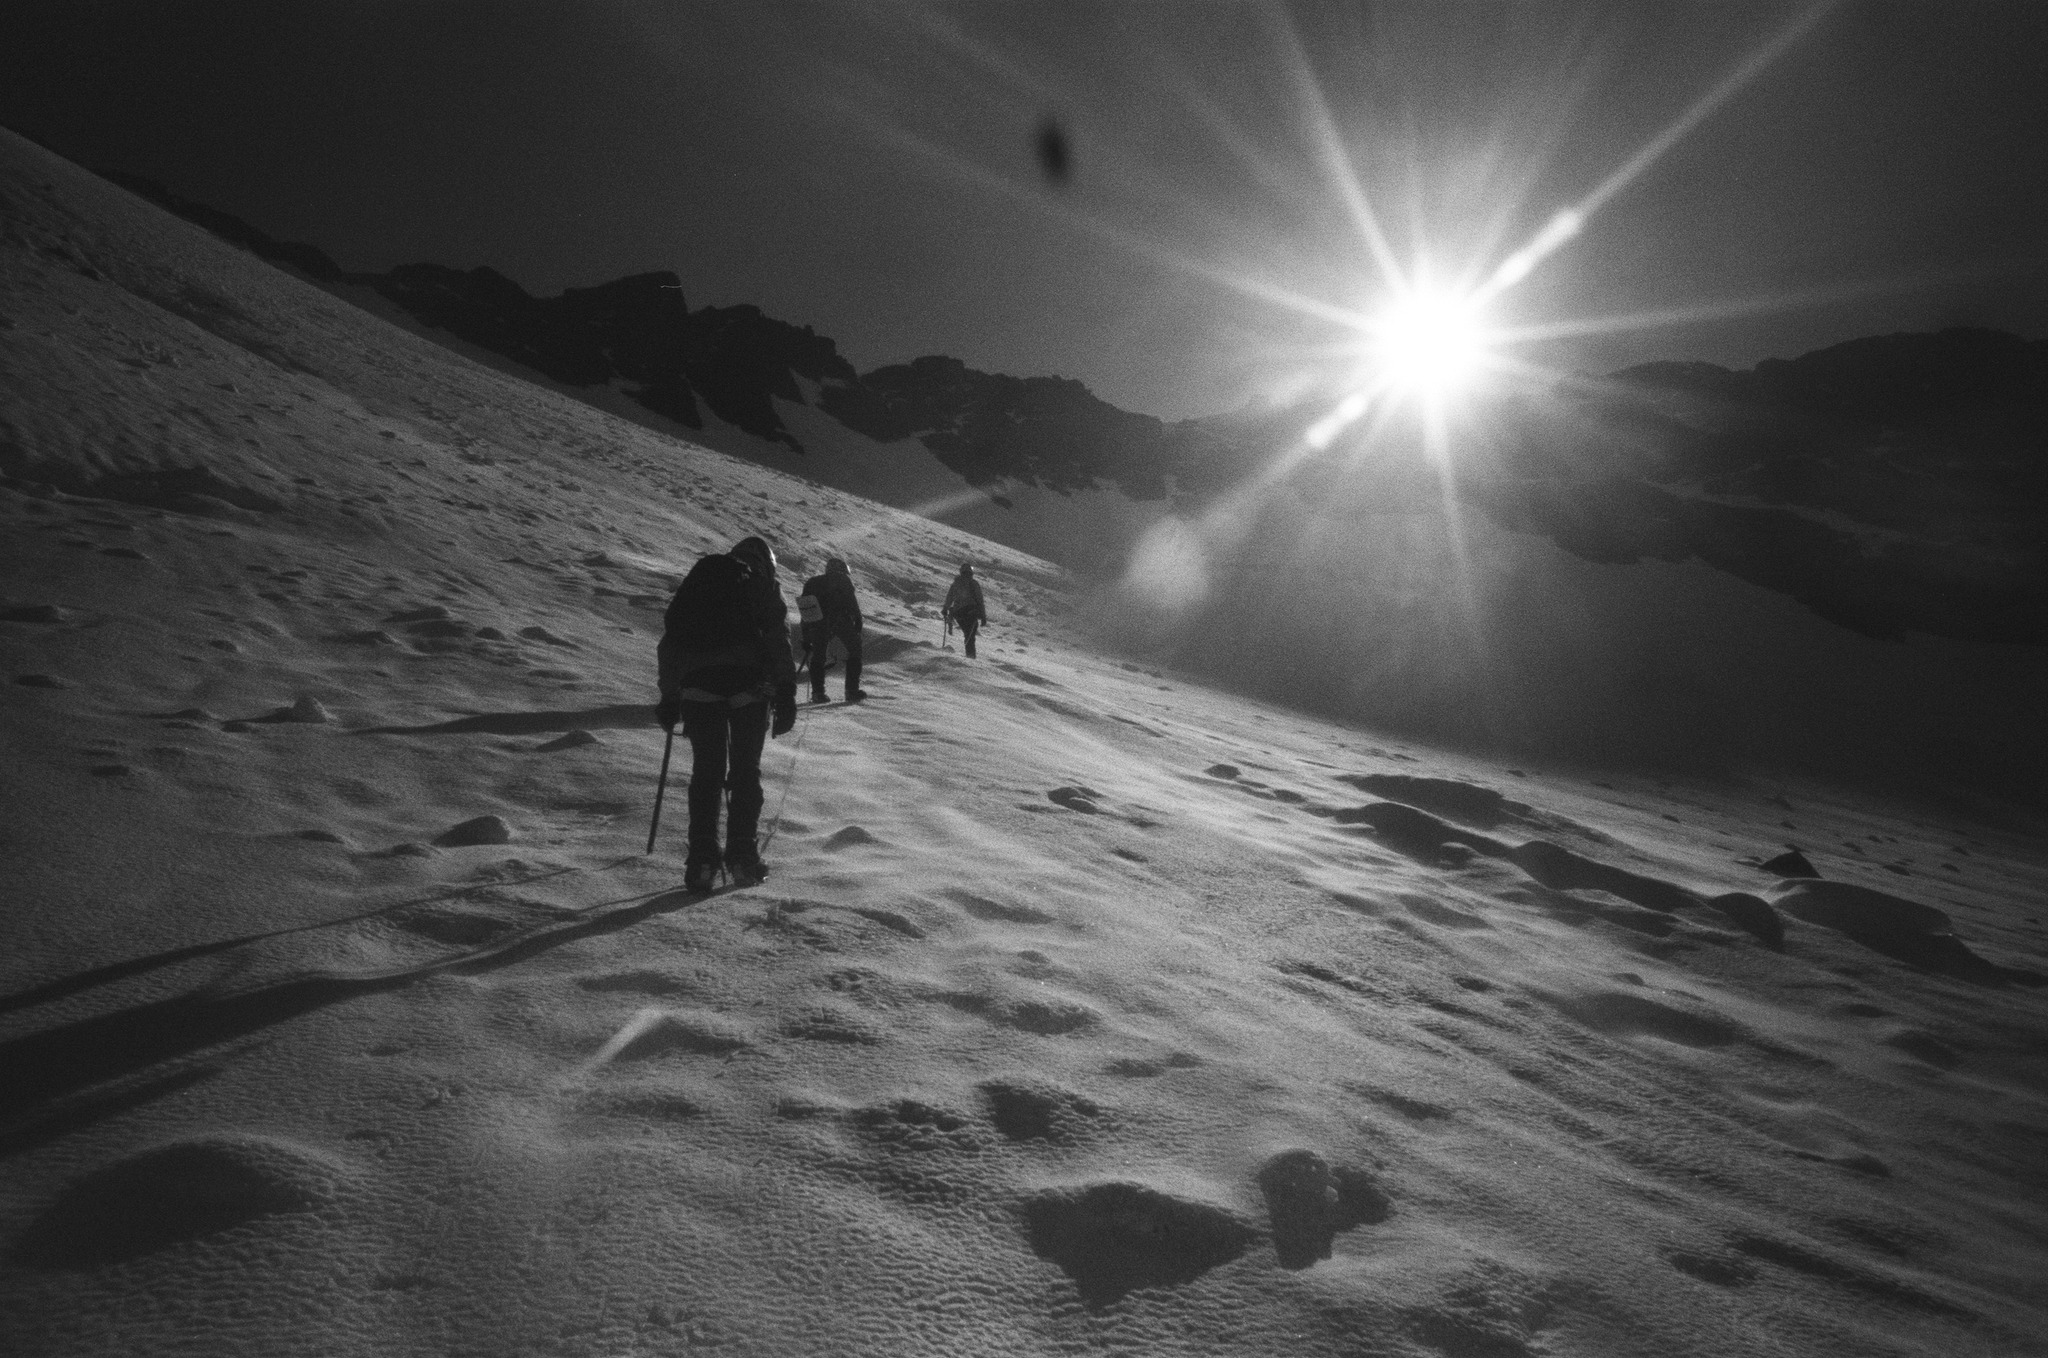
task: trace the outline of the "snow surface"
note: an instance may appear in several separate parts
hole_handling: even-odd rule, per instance
[[[11,137],[0,135],[1,672],[0,1347],[13,1354],[1053,1354],[2010,1354],[2047,1352],[2042,838],[2033,820],[1992,823],[1810,785],[1691,781],[1481,759],[1297,714],[1101,653],[1066,624],[1076,592],[1060,570],[937,524],[666,438],[478,365],[363,314]],[[799,579],[834,551],[849,558],[870,614],[871,702],[810,708],[766,756],[769,881],[700,898],[681,894],[680,778],[656,854],[640,856],[663,738],[647,716],[660,605],[694,555],[760,531]],[[975,663],[943,645],[933,606],[959,559],[979,563],[996,617]],[[1794,843],[1826,882],[1781,882],[1758,865]]]

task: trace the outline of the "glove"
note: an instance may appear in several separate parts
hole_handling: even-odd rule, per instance
[[[682,702],[680,696],[664,696],[655,708],[656,721],[665,729],[672,732],[681,716]]]
[[[791,683],[779,686],[774,692],[771,731],[772,737],[778,737],[793,729],[796,719],[795,685]]]

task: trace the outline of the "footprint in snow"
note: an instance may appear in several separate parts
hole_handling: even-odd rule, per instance
[[[1335,1234],[1362,1225],[1384,1221],[1391,1212],[1390,1204],[1365,1172],[1348,1166],[1333,1166],[1312,1150],[1294,1149],[1272,1156],[1260,1169],[1256,1178],[1267,1203],[1273,1246],[1282,1268],[1301,1270],[1331,1256]]]
[[[1037,1141],[1060,1146],[1075,1144],[1110,1120],[1106,1109],[1084,1095],[1040,1080],[1026,1079],[985,1081],[978,1087],[987,1104],[990,1121],[1005,1138],[1014,1142]]]
[[[461,847],[509,843],[513,837],[512,829],[502,818],[494,815],[483,815],[460,823],[448,829],[433,842],[440,847]]]
[[[1101,811],[1095,801],[1103,795],[1083,785],[1057,787],[1046,794],[1049,800],[1065,808],[1087,814],[1097,814]]]

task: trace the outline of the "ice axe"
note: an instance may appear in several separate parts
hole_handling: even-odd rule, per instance
[[[669,727],[667,731],[652,819],[645,854],[651,854],[654,850],[665,792],[666,782],[673,745],[674,731],[673,727]]]

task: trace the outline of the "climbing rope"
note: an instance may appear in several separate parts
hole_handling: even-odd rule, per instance
[[[768,828],[760,843],[760,851],[764,853],[776,834],[793,782],[807,729],[810,707],[806,706],[800,713],[796,732],[797,738],[792,748],[791,759],[785,777],[784,786],[775,811]]]

